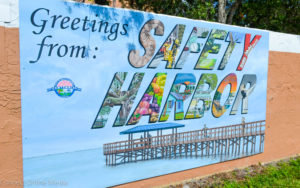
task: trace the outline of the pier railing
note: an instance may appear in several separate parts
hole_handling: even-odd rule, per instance
[[[170,134],[160,136],[156,136],[136,139],[116,142],[104,144],[103,151],[104,155],[115,154],[131,151],[139,150],[149,148],[153,148],[169,146],[177,145],[182,144],[188,144],[208,141],[217,140],[236,138],[244,137],[249,136],[253,136],[265,134],[265,122],[264,120],[258,121],[239,124],[219,127],[213,128],[206,128],[199,130]]]

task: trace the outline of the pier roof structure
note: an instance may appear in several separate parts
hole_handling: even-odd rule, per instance
[[[168,129],[178,128],[186,126],[184,124],[172,123],[160,123],[162,124],[157,124],[143,125],[137,126],[133,128],[120,132],[121,135],[128,134],[144,132],[153,131]]]

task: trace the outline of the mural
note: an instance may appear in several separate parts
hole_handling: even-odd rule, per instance
[[[208,111],[210,108],[210,104],[212,103],[212,99],[211,95],[212,91],[214,91],[216,87],[218,79],[216,75],[217,74],[202,74],[197,86],[196,90],[194,94],[193,100],[192,100],[185,118],[187,119],[191,119],[200,118],[204,116],[204,111]],[[205,90],[205,85],[206,83],[209,87]],[[202,101],[202,106],[201,104]]]
[[[122,86],[127,75],[127,72],[119,72],[115,74],[115,75],[110,88],[106,96],[95,121],[92,128],[100,128],[104,127],[106,123],[111,112],[112,107],[116,106],[117,105],[121,105],[120,112],[117,117],[115,121],[114,126],[121,126],[125,124],[133,103],[135,99],[137,92],[139,88],[144,75],[143,73],[136,73],[129,87],[129,91],[121,91]]]
[[[197,27],[194,27],[191,33],[187,43],[184,48],[179,59],[177,65],[176,63],[176,68],[182,69],[180,68],[182,68],[190,53],[200,53],[201,48],[203,45],[202,43],[198,43],[197,40],[199,38],[207,38],[208,35],[210,31],[209,29]]]
[[[23,165],[24,187],[64,186],[69,187],[108,187],[230,160],[234,160],[264,152],[264,147],[269,40],[268,32],[239,27],[137,11],[91,5],[60,0],[23,0],[19,2],[20,12],[20,55],[22,122]]]
[[[209,54],[218,54],[221,46],[220,44],[216,43],[215,42],[216,39],[220,40],[224,40],[227,34],[227,31],[221,30],[213,29],[206,43],[199,59],[196,65],[195,69],[213,69],[215,65],[216,61],[216,59],[215,58],[211,59],[208,58]]]
[[[148,122],[153,123],[158,121],[158,117],[160,112],[160,108],[164,91],[165,81],[166,83],[167,74],[165,73],[157,73],[153,79],[145,94],[143,95],[142,99],[137,107],[128,123],[129,124],[134,124],[138,123],[142,115],[150,115],[150,120]]]
[[[174,67],[175,63],[175,59],[176,57],[181,43],[185,28],[185,25],[179,24],[180,25],[176,25],[171,33],[162,46],[154,57],[152,61],[149,65],[148,68],[156,68],[161,61],[166,61],[167,63],[166,68],[169,69],[175,68]]]
[[[169,95],[165,104],[163,112],[160,118],[160,121],[167,121],[172,110],[174,107],[175,116],[175,120],[178,120],[183,119],[184,115],[184,102],[193,92],[195,88],[195,84],[196,80],[194,75],[192,74],[178,74],[176,77],[171,89]],[[184,87],[184,91],[180,91],[182,87]]]
[[[129,56],[129,61],[131,65],[138,68],[138,67],[142,67],[146,65],[152,57],[155,51],[156,45],[154,38],[150,35],[150,31],[153,29],[155,29],[155,35],[163,35],[164,31],[164,26],[162,22],[158,20],[149,20],[143,27],[141,30],[140,37],[140,41],[142,45],[143,45],[145,49],[145,53],[144,56],[140,57],[139,54],[140,53],[139,50],[134,50],[130,51]]]
[[[215,117],[219,117],[222,116],[231,105],[234,99],[237,86],[237,78],[235,74],[233,72],[226,77],[224,79],[219,86],[215,94],[213,101],[212,110],[213,114]],[[220,101],[224,90],[227,85],[230,85],[230,90],[229,95],[224,105],[223,104],[222,106]]]
[[[236,43],[240,43],[243,36],[243,34],[241,33],[233,32],[229,32],[228,37],[227,35],[227,40],[225,41],[230,42],[227,49],[221,62],[219,68],[219,70],[224,70],[224,69],[228,62],[233,51],[235,47]]]

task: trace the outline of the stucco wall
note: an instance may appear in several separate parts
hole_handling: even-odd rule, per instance
[[[23,178],[22,173],[22,146],[21,123],[21,110],[20,81],[19,48],[19,33],[17,28],[10,28],[0,27],[0,187],[21,187],[18,186]]]
[[[271,50],[279,49],[279,51],[270,51],[269,58],[268,86],[267,93],[267,109],[265,151],[261,154],[241,159],[216,164],[185,171],[157,177],[119,186],[120,187],[145,187],[162,185],[206,175],[218,172],[246,166],[260,162],[267,162],[300,154],[300,121],[297,119],[300,112],[299,98],[300,94],[300,79],[298,78],[300,70],[300,53],[279,52],[280,49],[270,42],[274,47],[270,46]],[[22,171],[22,154],[21,103],[20,88],[19,43],[18,28],[6,28],[0,26],[0,187],[20,187],[23,178]],[[271,41],[276,39],[271,37]],[[295,47],[299,49],[300,45]]]

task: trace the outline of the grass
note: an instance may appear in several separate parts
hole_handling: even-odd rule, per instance
[[[225,182],[222,187],[226,188],[247,187],[300,187],[300,158],[295,158],[297,159],[292,159],[288,161],[284,162],[282,161],[275,164],[277,165],[268,165],[262,168],[261,172],[257,174],[250,173],[249,175],[244,177],[245,178],[239,181],[237,180],[225,181]]]
[[[284,188],[288,187],[293,188],[300,188],[300,156],[282,161],[269,163],[270,164],[261,165],[260,163],[256,165],[252,165],[246,168],[242,169],[236,169],[232,171],[217,174],[199,179],[195,179],[187,181],[186,182],[174,185],[170,185],[167,187],[174,188],[197,188],[201,187],[234,188],[274,188]]]

